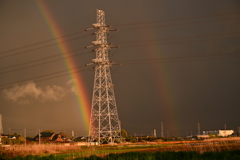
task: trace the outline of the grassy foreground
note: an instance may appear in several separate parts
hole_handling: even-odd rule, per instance
[[[73,159],[75,160],[239,160],[240,158],[240,150],[235,150],[237,151],[232,151],[212,152],[205,152],[201,154],[197,152],[182,152],[184,151],[176,152],[171,151],[163,152],[157,152],[153,153],[147,152],[130,152],[118,154],[110,154],[104,157],[100,157],[95,155],[93,155],[89,157],[83,157]],[[20,156],[12,158],[12,160],[62,160],[66,159],[64,157],[51,155],[47,156],[35,156],[29,155],[25,157]]]
[[[83,147],[77,146],[52,145],[41,145],[19,146],[13,146],[4,148],[0,148],[0,160],[11,160],[9,159],[18,160],[62,160],[66,159],[85,160],[156,160],[163,160],[176,160],[180,159],[189,160],[203,160],[214,159],[218,160],[224,159],[229,160],[240,159],[240,143],[228,143],[222,142],[220,143],[187,143],[165,144],[159,144],[151,145],[147,144],[135,145],[108,146],[99,146]]]

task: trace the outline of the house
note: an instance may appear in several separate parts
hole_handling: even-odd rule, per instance
[[[30,137],[26,137],[26,143],[30,143],[35,140],[33,139],[35,138]]]
[[[52,139],[53,142],[63,142],[63,138],[62,140],[63,137],[59,134],[55,134]]]
[[[60,134],[58,134],[51,132],[41,132],[40,135],[40,141],[41,143],[48,142],[60,143],[63,142],[69,142],[71,141],[65,138],[65,137]],[[39,141],[39,135],[40,134],[36,135],[33,139],[33,141]]]
[[[56,133],[48,132],[42,132],[41,131],[40,136],[39,135],[39,134],[34,137],[33,140],[35,141],[39,141],[39,138],[40,137],[40,141],[43,142],[51,142],[55,134]]]
[[[73,141],[76,142],[86,142],[88,138],[88,137],[79,136],[79,137],[74,138]]]

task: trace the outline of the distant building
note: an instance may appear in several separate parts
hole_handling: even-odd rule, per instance
[[[60,134],[58,134],[51,132],[41,132],[40,135],[38,134],[31,140],[34,141],[39,141],[39,139],[40,137],[40,141],[41,143],[46,142],[51,143],[49,142],[59,143],[63,143],[67,142],[67,143],[71,141],[71,140],[65,137]]]
[[[196,138],[199,139],[205,139],[209,138],[209,135],[196,135]]]
[[[216,130],[212,131],[203,131],[203,134],[206,135],[214,135],[222,137],[226,137],[231,135],[235,132],[232,130]]]
[[[33,140],[38,141],[39,141],[39,137],[40,139],[40,141],[43,142],[50,142],[53,138],[55,134],[56,133],[48,132],[41,132],[39,136],[39,134],[34,137]]]

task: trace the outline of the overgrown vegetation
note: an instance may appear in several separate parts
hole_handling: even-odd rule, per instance
[[[94,156],[96,155],[91,156],[87,158],[77,158],[74,160],[194,160],[230,160],[228,159],[235,160],[239,160],[240,158],[240,150],[236,150],[238,151],[233,151],[213,152],[205,152],[202,154],[201,154],[197,152],[182,152],[184,151],[176,152],[171,151],[163,152],[157,152],[153,153],[145,152],[141,153],[137,152],[132,152],[117,154],[109,154],[108,156],[104,157]]]
[[[75,160],[194,160],[230,160],[228,159],[235,160],[239,160],[240,158],[240,150],[234,150],[236,151],[232,151],[212,152],[205,152],[201,154],[198,152],[186,152],[182,151],[176,152],[172,151],[162,152],[158,152],[158,151],[153,153],[147,152],[132,152],[116,154],[110,154],[104,157],[93,155],[89,157],[81,157],[73,159]],[[29,155],[25,157],[18,156],[16,157],[12,158],[12,160],[63,160],[66,158],[59,155],[52,155],[52,154],[48,156],[37,156]]]
[[[163,159],[178,159],[175,157],[179,157],[185,159],[225,159],[240,159],[240,143],[234,142],[217,142],[199,143],[182,143],[174,144],[170,143],[153,145],[147,144],[118,145],[114,146],[107,145],[103,146],[83,146],[83,147],[71,145],[67,146],[61,144],[57,145],[58,144],[26,145],[28,146],[20,145],[13,145],[9,147],[4,148],[0,148],[0,159],[7,160],[11,159],[18,160],[27,159],[25,160],[46,159],[62,159],[91,160],[104,159],[108,160],[117,159],[119,160],[124,159],[134,160],[149,159],[159,159],[163,156]],[[231,158],[228,157],[231,156]]]

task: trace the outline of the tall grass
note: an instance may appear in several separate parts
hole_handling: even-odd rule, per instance
[[[37,145],[39,144],[34,144],[32,145],[13,145],[5,147],[2,147],[0,148],[1,154],[10,158],[17,156],[22,156],[24,157],[28,155],[46,155],[55,154],[73,152],[71,151],[78,152],[76,151],[80,152],[81,150],[82,149],[78,146],[71,145],[67,146],[60,144],[45,144]]]
[[[212,142],[202,143],[200,142],[198,143],[169,144],[147,145],[136,145],[108,146],[97,146],[83,147],[71,145],[67,146],[54,144],[30,145],[25,146],[23,145],[13,146],[6,148],[1,148],[0,159],[2,154],[3,159],[7,157],[9,159],[15,157],[14,160],[20,160],[24,157],[29,160],[42,159],[73,159],[75,158],[80,160],[105,159],[112,160],[110,159],[114,157],[119,160],[124,159],[133,159],[133,156],[137,160],[141,160],[141,157],[145,157],[150,160],[156,158],[157,155],[161,157],[168,157],[168,159],[176,159],[175,156],[185,157],[190,159],[192,158],[202,156],[199,158],[205,157],[206,160],[208,156],[211,157],[219,157],[219,155],[226,157],[231,154],[237,154],[234,156],[240,159],[240,143],[216,142]],[[121,158],[123,154],[126,158]],[[128,155],[131,158],[127,158]]]
[[[202,154],[201,154],[198,152],[186,152],[182,151],[176,152],[173,151],[161,152],[150,153],[146,152],[132,152],[117,154],[109,154],[109,155],[105,157],[91,156],[87,158],[77,158],[74,160],[239,160],[240,158],[240,152],[239,150],[237,151],[233,151],[213,152],[205,152]]]

